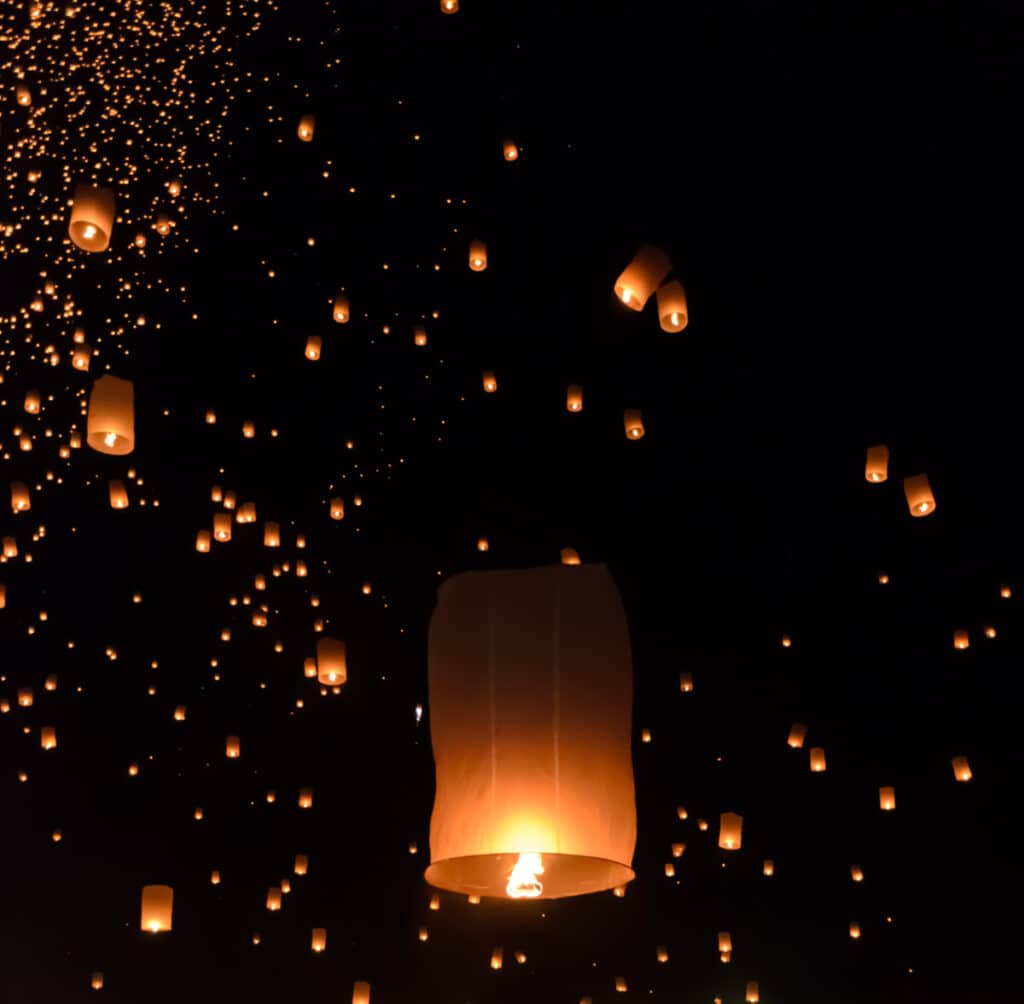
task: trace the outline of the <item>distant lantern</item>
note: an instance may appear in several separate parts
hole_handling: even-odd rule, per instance
[[[255,423],[251,420],[247,420],[243,422],[242,431],[243,438],[251,439],[255,437]]]
[[[309,657],[304,660],[304,676],[307,678],[317,678],[317,671],[316,658]]]
[[[880,809],[884,811],[890,811],[894,810],[896,806],[895,793],[894,787],[890,786],[883,786],[879,788],[879,801]]]
[[[231,540],[232,532],[232,521],[229,513],[216,513],[213,518],[213,536],[219,542],[227,542]]]
[[[881,483],[887,480],[888,474],[889,447],[881,444],[867,448],[865,475],[866,480],[872,483]]]
[[[180,722],[186,720],[186,706],[182,705],[175,706],[173,717],[174,721]]]
[[[280,911],[282,902],[282,888],[273,886],[268,888],[265,904],[267,910],[273,912]]]
[[[645,432],[640,409],[626,409],[624,413],[624,426],[626,437],[632,440],[637,440],[643,437]]]
[[[317,643],[317,674],[319,682],[324,685],[337,686],[345,683],[347,679],[346,646],[343,641],[326,636],[319,639]]]
[[[656,299],[661,330],[671,333],[679,332],[687,326],[688,320],[687,302],[685,290],[681,283],[676,279],[657,288]]]
[[[482,377],[483,388],[486,393],[494,393],[497,389],[497,382],[493,371],[484,371]]]
[[[17,703],[19,707],[31,707],[34,702],[34,693],[33,688],[20,688],[17,693]]]
[[[81,184],[75,186],[68,232],[73,243],[82,250],[93,252],[103,252],[109,245],[115,214],[115,199],[113,191],[108,188]]]
[[[731,937],[731,933],[727,931],[719,931],[717,937],[718,952],[727,954],[732,952],[733,948]]]
[[[783,648],[788,648],[792,647],[792,640],[789,634],[783,634],[781,640],[781,644]]]
[[[246,501],[240,506],[236,514],[236,522],[243,524],[251,523],[256,521],[257,517],[256,507],[255,503],[251,501]]]
[[[300,809],[310,809],[313,805],[313,789],[310,787],[300,788],[298,799],[298,805]]]
[[[99,971],[91,973],[90,988],[94,990],[99,990],[103,989],[104,983],[104,973]]]
[[[144,931],[154,933],[172,931],[173,893],[173,887],[166,885],[147,885],[142,888],[141,919],[140,927]]]
[[[42,726],[40,729],[40,744],[42,749],[49,750],[57,748],[57,735],[55,726]]]
[[[488,261],[487,256],[487,248],[485,243],[479,240],[474,240],[470,242],[468,260],[471,271],[480,272],[486,270]]]
[[[327,934],[326,929],[320,928],[314,928],[312,932],[311,947],[314,952],[320,953],[324,951],[326,947]]]
[[[322,340],[319,336],[311,335],[307,337],[305,348],[305,358],[311,361],[316,361],[320,359]]]
[[[490,968],[496,971],[502,969],[503,961],[503,946],[497,946],[492,949],[490,964]]]
[[[240,757],[240,737],[231,735],[226,738],[226,755],[228,758],[235,759]]]
[[[581,559],[576,549],[569,547],[560,549],[560,560],[562,565],[573,566],[577,566],[581,564]]]
[[[849,936],[851,939],[858,940],[861,936],[861,931],[860,924],[854,920],[849,923]]]
[[[615,979],[615,992],[624,993],[628,991],[628,984],[626,978],[618,975]]]
[[[175,222],[168,213],[162,212],[157,214],[153,227],[160,236],[167,236],[175,226]]]
[[[802,748],[807,734],[807,726],[801,723],[794,723],[791,727],[787,741],[787,745],[792,748],[797,749]]]
[[[742,842],[742,827],[743,819],[740,815],[730,812],[720,814],[720,825],[718,845],[721,849],[736,850],[740,849]]]
[[[330,501],[330,519],[337,521],[344,518],[344,503],[342,497],[333,497]]]
[[[679,690],[683,693],[689,693],[693,692],[694,687],[692,675],[689,671],[682,671],[679,675]]]
[[[308,870],[308,856],[304,854],[297,854],[295,857],[293,869],[294,873],[298,876],[303,876],[307,874]]]
[[[811,772],[826,772],[826,758],[824,749],[820,747],[813,747],[810,751],[810,768]]]
[[[510,162],[517,160],[519,155],[519,150],[517,146],[512,140],[506,139],[503,143],[503,154],[505,161]]]
[[[592,565],[571,569],[558,565],[539,568],[463,573],[442,585],[429,628],[428,665],[431,729],[437,784],[430,830],[431,863],[424,876],[432,885],[462,893],[508,898],[557,898],[613,888],[632,880],[636,825],[631,743],[632,674],[629,636],[621,599],[605,567]]]
[[[671,845],[671,851],[672,857],[677,859],[681,857],[685,851],[686,845],[685,843],[678,842]]]
[[[31,509],[31,505],[30,494],[28,485],[23,482],[17,481],[11,483],[10,487],[12,512],[17,513],[28,511]]]
[[[109,501],[112,508],[117,509],[123,509],[128,507],[129,501],[126,489],[124,484],[121,480],[115,479],[111,479],[108,487],[109,497]]]
[[[478,552],[485,552],[489,551],[489,542],[487,537],[480,536],[477,541],[476,548]]]
[[[272,548],[280,547],[280,527],[278,523],[273,521],[265,521],[264,528],[263,543],[265,547]]]
[[[1000,597],[1004,599],[1010,599],[1012,596],[1012,588],[1008,585],[1002,585],[1000,588]]]
[[[904,491],[909,510],[912,516],[919,517],[930,515],[937,508],[929,481],[925,473],[904,478]]]
[[[656,948],[656,960],[660,963],[667,963],[669,960],[669,954],[667,948],[663,945],[658,945]]]
[[[347,323],[350,318],[350,305],[347,297],[339,294],[335,298],[333,302],[332,315],[335,322],[341,324]]]
[[[762,873],[766,877],[772,877],[774,874],[774,862],[770,859],[764,859]]]
[[[745,1000],[746,1004],[759,1004],[760,1000],[759,993],[759,985],[757,981],[748,981],[746,987]]]
[[[861,883],[864,879],[864,873],[862,868],[857,865],[851,865],[850,870],[851,880],[856,883]]]
[[[966,756],[955,756],[951,761],[955,779],[958,782],[967,782],[971,780],[973,776]]]
[[[216,424],[217,419],[215,410],[211,409],[207,409],[205,413],[205,423],[209,425]]]
[[[87,346],[81,346],[74,349],[71,359],[73,368],[80,371],[88,371],[91,361],[91,349]]]
[[[304,142],[308,142],[312,140],[315,129],[315,116],[308,114],[300,117],[297,132],[298,138]]]
[[[665,877],[670,878],[675,878],[675,868],[674,863],[670,862],[664,863],[664,873]]]
[[[221,874],[219,870],[211,870],[210,880],[211,884],[215,885],[219,885],[221,882]]]
[[[414,328],[414,344],[419,347],[427,346],[427,334],[423,325],[416,325]]]
[[[963,628],[958,630],[954,631],[954,637],[953,641],[955,650],[964,650],[968,649],[970,645],[969,632]]]
[[[363,981],[356,981],[353,987],[352,1000],[352,1004],[371,1004],[370,991],[370,983]]]
[[[630,263],[615,282],[615,294],[623,304],[634,310],[642,310],[650,296],[671,270],[671,263],[667,255],[652,245],[642,245]]]
[[[995,627],[990,625],[983,626],[983,633],[986,639],[994,639],[997,635]]]
[[[32,102],[31,90],[26,86],[20,85],[16,87],[16,102],[19,106],[26,107],[30,106]],[[442,0],[442,8],[444,5],[445,0]]]
[[[568,387],[566,399],[566,407],[569,412],[577,413],[583,411],[583,393],[582,386],[578,384],[572,384]]]
[[[23,408],[27,414],[39,414],[41,407],[41,400],[39,390],[28,390],[25,395]]]
[[[6,584],[0,582],[0,609],[4,609],[6,605]]]
[[[200,553],[209,553],[211,545],[211,535],[209,531],[205,530],[201,530],[197,532],[195,550]]]
[[[443,14],[453,14],[459,11],[459,0],[440,0],[440,9]]]
[[[131,381],[105,374],[95,381],[89,397],[86,440],[89,447],[101,453],[112,455],[126,455],[132,452],[135,444],[134,425],[134,389]]]

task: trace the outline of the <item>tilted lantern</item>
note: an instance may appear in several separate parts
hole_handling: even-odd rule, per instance
[[[677,279],[657,288],[656,299],[660,325],[662,330],[671,333],[682,331],[687,325],[688,321],[687,299],[684,287]]]
[[[906,499],[911,515],[915,517],[922,517],[927,516],[934,512],[936,505],[929,481],[925,473],[904,478],[904,490]]]
[[[955,756],[951,761],[954,773],[955,780],[959,782],[967,782],[971,780],[973,776],[966,756]]]
[[[631,864],[637,832],[631,753],[632,675],[629,634],[619,593],[604,566],[552,567],[464,573],[442,585],[429,630],[428,694],[437,786],[430,830],[431,863],[425,874],[427,882],[444,889],[482,897],[557,898],[619,887],[635,877]]]
[[[115,214],[115,199],[113,191],[108,188],[81,184],[77,184],[74,192],[68,234],[75,245],[83,250],[93,252],[103,252],[109,245]]]
[[[317,643],[317,676],[320,683],[331,686],[338,686],[345,683],[347,679],[346,646],[343,641],[326,636],[319,639]]]
[[[101,453],[120,456],[133,452],[135,442],[134,429],[134,391],[132,382],[110,375],[103,375],[95,381],[89,398],[87,420],[87,433],[86,440],[89,447]]]
[[[141,916],[141,930],[154,933],[172,930],[173,896],[173,887],[165,885],[148,885],[143,887],[142,893]]]
[[[642,245],[630,263],[615,282],[615,294],[623,304],[634,310],[642,310],[648,299],[669,272],[672,264],[666,254],[652,245]]]
[[[519,150],[517,146],[512,140],[506,139],[503,143],[503,155],[505,160],[509,162],[517,160],[519,155]]]
[[[888,472],[889,449],[886,445],[882,444],[867,448],[865,471],[865,477],[868,482],[875,483],[881,483],[887,480]]]
[[[791,727],[788,738],[787,743],[789,747],[797,749],[802,748],[807,734],[807,726],[802,723],[794,723]]]

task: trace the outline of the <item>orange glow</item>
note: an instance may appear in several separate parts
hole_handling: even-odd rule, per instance
[[[506,888],[506,894],[511,898],[536,898],[542,895],[543,885],[537,876],[543,874],[544,870],[540,853],[531,852],[521,852],[517,861],[510,873]]]

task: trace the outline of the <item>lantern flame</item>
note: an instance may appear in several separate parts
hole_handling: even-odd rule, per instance
[[[507,895],[511,898],[537,898],[543,893],[543,886],[537,876],[544,873],[544,869],[540,854],[535,852],[522,852],[511,871],[506,888]]]
[[[113,447],[116,445],[117,437],[116,433],[112,432],[107,432],[104,437],[104,443],[109,447]]]

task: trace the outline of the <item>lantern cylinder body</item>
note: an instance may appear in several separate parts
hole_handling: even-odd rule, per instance
[[[671,261],[662,251],[651,245],[643,245],[615,283],[615,293],[622,303],[633,310],[642,310],[650,296],[667,275],[671,268]]]
[[[173,896],[173,887],[165,885],[149,885],[142,888],[141,929],[153,933],[172,930]]]
[[[127,492],[123,482],[117,479],[114,479],[109,482],[108,490],[109,496],[109,501],[112,508],[117,509],[127,508],[129,502]]]
[[[632,672],[628,631],[618,591],[604,566],[552,566],[532,569],[466,573],[450,579],[441,588],[429,631],[429,698],[437,784],[430,831],[431,864],[424,877],[435,886],[467,894],[506,897],[520,855],[539,856],[543,871],[529,895],[555,898],[609,889],[632,880],[636,816],[631,756]]]
[[[826,758],[824,748],[816,747],[810,750],[810,770],[813,772],[824,772],[826,769]]]
[[[230,515],[226,513],[216,513],[213,518],[213,536],[219,542],[227,542],[231,540],[232,532],[232,523]]]
[[[315,129],[315,116],[311,115],[304,115],[300,117],[297,129],[297,134],[299,139],[305,142],[311,141],[314,135]]]
[[[760,1000],[759,993],[759,984],[755,981],[747,981],[745,999],[746,1004],[759,1004]]]
[[[353,987],[352,1004],[370,1004],[371,1000],[370,993],[370,983],[363,981],[356,981]]]
[[[337,323],[347,323],[350,316],[350,307],[348,298],[339,294],[334,300],[332,311],[333,320]]]
[[[469,266],[472,271],[482,271],[487,269],[487,248],[484,242],[478,240],[474,240],[470,242],[469,251]]]
[[[955,780],[959,782],[966,782],[972,780],[972,773],[966,756],[958,756],[953,758],[951,762],[953,768]]]
[[[738,850],[742,844],[742,816],[735,813],[727,812],[720,815],[719,847],[728,850]]]
[[[624,413],[624,427],[627,438],[633,440],[639,439],[643,437],[645,432],[640,409],[626,409]]]
[[[674,280],[657,288],[656,299],[660,325],[662,330],[671,333],[682,331],[687,325],[688,321],[687,303],[685,290],[680,282]]]
[[[880,808],[884,811],[890,811],[895,809],[896,804],[894,787],[890,786],[882,786],[879,790],[879,800]]]
[[[576,549],[569,547],[560,549],[560,560],[562,565],[571,566],[577,566],[581,564],[581,559]]]
[[[868,482],[875,483],[881,483],[887,480],[888,474],[889,448],[885,445],[881,444],[867,448],[865,471],[865,477]]]
[[[314,361],[319,360],[322,346],[322,339],[318,336],[312,335],[307,337],[305,349],[305,357],[309,360]]]
[[[127,455],[134,450],[134,391],[132,382],[106,374],[95,381],[89,399],[87,421],[87,445],[96,451],[111,455]]]
[[[904,478],[904,490],[906,499],[911,515],[915,517],[922,517],[927,516],[934,512],[936,505],[929,481],[925,474],[921,474]]]
[[[11,505],[12,511],[16,513],[31,510],[31,505],[30,494],[28,486],[22,482],[12,482],[10,487],[11,493]]]
[[[790,730],[787,742],[788,746],[792,748],[802,748],[807,734],[807,726],[801,723],[794,723]]]
[[[74,192],[68,233],[74,244],[83,250],[93,252],[103,252],[109,245],[115,214],[115,199],[113,191],[107,188],[78,184]]]
[[[317,673],[318,679],[321,684],[336,686],[345,683],[347,679],[346,647],[343,641],[329,637],[323,637],[318,640],[317,647]]]
[[[583,391],[581,385],[573,384],[568,387],[566,403],[567,410],[571,412],[579,412],[583,410]]]
[[[327,935],[326,929],[314,928],[312,934],[311,945],[313,952],[320,952],[325,951]]]

